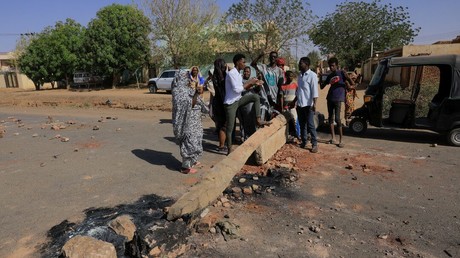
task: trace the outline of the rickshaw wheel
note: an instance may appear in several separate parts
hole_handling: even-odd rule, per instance
[[[460,147],[460,128],[454,128],[449,132],[447,136],[448,136],[447,141],[448,139],[449,144],[459,147]]]
[[[349,126],[350,130],[355,134],[360,135],[364,134],[367,129],[367,121],[361,118],[353,118],[350,123]]]

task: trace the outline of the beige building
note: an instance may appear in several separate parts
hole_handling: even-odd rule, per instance
[[[434,43],[430,45],[409,45],[389,50],[384,52],[378,53],[372,58],[369,59],[364,62],[362,68],[362,73],[364,81],[370,81],[380,59],[392,56],[403,57],[425,55],[433,55],[460,54],[460,36],[457,36],[457,38],[450,41],[439,41]],[[399,80],[399,74],[393,74],[386,78],[394,81]]]
[[[15,58],[13,52],[4,53],[6,52],[0,52],[0,88],[18,88],[26,90],[35,90],[35,86],[33,82],[25,75],[20,73],[16,66],[15,62]],[[51,88],[51,83],[45,83],[42,88]]]

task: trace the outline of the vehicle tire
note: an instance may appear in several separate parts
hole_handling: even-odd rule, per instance
[[[447,135],[447,137],[448,143],[454,146],[460,147],[460,126],[459,128],[455,128],[450,131]]]
[[[350,128],[351,132],[357,135],[363,135],[367,129],[367,122],[365,119],[359,118],[353,118],[350,123],[349,126],[349,130]]]
[[[149,84],[149,89],[150,93],[157,93],[158,90],[156,84]]]

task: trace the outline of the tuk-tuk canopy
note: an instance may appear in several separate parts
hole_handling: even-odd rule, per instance
[[[394,57],[389,59],[388,67],[397,66],[430,66],[449,65],[452,69],[451,98],[460,98],[460,55],[437,55],[435,56],[423,56],[401,57]]]

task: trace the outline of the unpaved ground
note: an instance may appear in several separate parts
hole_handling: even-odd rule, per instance
[[[314,154],[290,144],[285,145],[270,162],[272,166],[293,167],[301,177],[292,188],[275,188],[271,192],[247,196],[240,200],[229,195],[232,204],[232,208],[212,207],[216,221],[229,221],[239,226],[235,239],[227,240],[219,233],[196,234],[190,238],[196,249],[186,257],[383,257],[460,257],[460,210],[458,204],[460,193],[458,186],[460,178],[458,167],[459,153],[457,149],[445,146],[431,147],[426,142],[407,143],[347,138],[347,147],[342,150],[330,145],[320,144],[320,153]],[[241,172],[261,174],[267,170],[257,167],[246,166]],[[436,135],[421,133],[415,136],[436,141]],[[249,184],[260,184],[260,180],[250,180]]]
[[[262,167],[245,166],[241,172],[262,176],[273,166],[292,167],[299,173],[299,179],[289,188],[276,187],[270,192],[244,196],[241,200],[228,196],[232,207],[212,206],[210,215],[219,220],[227,220],[239,226],[236,238],[225,241],[221,233],[196,233],[189,238],[191,248],[183,257],[381,257],[385,256],[404,257],[460,257],[460,210],[458,206],[460,176],[458,171],[459,149],[444,145],[444,139],[433,133],[425,132],[393,131],[371,128],[364,138],[346,137],[346,147],[342,149],[324,143],[329,137],[324,132],[320,133],[320,153],[313,154],[292,144],[285,145],[270,162]],[[117,127],[122,126],[124,132],[127,125],[114,124],[126,119],[127,124],[140,119],[147,114],[163,122],[170,114],[154,112],[155,109],[170,110],[170,94],[147,94],[145,90],[110,90],[86,92],[70,92],[63,90],[53,90],[37,92],[25,92],[5,90],[0,91],[0,109],[7,114],[19,110],[29,114],[31,108],[45,118],[49,111],[42,106],[50,106],[58,113],[62,111],[61,122],[73,119],[72,112],[89,116],[92,107],[103,108],[91,115],[91,123],[95,123],[100,116],[119,116],[118,120],[105,122],[104,127],[110,127],[115,138]],[[37,213],[43,217],[38,221],[25,221],[25,227],[21,227],[21,221],[7,220],[2,216],[2,229],[8,226],[10,242],[2,242],[3,247],[29,247],[21,252],[15,252],[16,257],[35,256],[30,248],[30,242],[36,240],[32,234],[34,223],[40,223],[45,230],[67,218],[80,215],[88,201],[100,208],[100,203],[111,206],[133,200],[139,195],[150,193],[151,187],[127,189],[129,196],[117,196],[120,192],[112,192],[107,188],[98,189],[99,193],[95,194],[91,185],[97,186],[107,178],[117,185],[117,191],[123,190],[123,171],[128,171],[129,164],[135,165],[133,178],[142,175],[146,183],[145,176],[150,176],[143,166],[137,166],[139,160],[124,164],[121,160],[113,165],[121,167],[113,177],[103,168],[111,154],[105,154],[107,158],[95,158],[89,162],[100,165],[98,173],[80,172],[73,176],[86,191],[85,198],[81,199],[62,196],[56,204],[65,207],[72,203],[76,205],[63,216],[59,208],[52,211],[51,222],[47,220],[41,199],[38,193],[28,210],[15,203],[16,195],[2,194],[10,210],[17,213],[19,219],[25,219],[20,215]],[[39,171],[60,162],[58,168],[65,172],[64,157],[55,159],[53,151],[44,167],[39,166],[42,161],[38,158],[16,160],[17,165],[3,163],[7,171],[18,173],[23,165]],[[135,138],[135,144],[140,145],[142,138],[123,132],[120,143],[111,137],[104,137],[105,146],[117,147],[122,150]],[[175,190],[175,196],[186,190],[186,186],[194,183],[199,177],[187,178],[181,175],[170,177],[162,172],[163,178],[173,182],[181,182]],[[30,183],[25,190],[19,181],[4,178],[3,183],[10,184],[16,193],[30,193],[37,192]],[[144,158],[148,165],[162,165],[167,170],[172,168],[160,160]],[[169,152],[175,148],[171,142],[157,142],[167,146],[157,150]],[[151,128],[135,133],[148,135],[144,139],[156,138]],[[167,193],[168,183],[158,183],[162,187],[151,192]],[[87,162],[81,146],[77,156],[83,156],[71,162]],[[115,107],[149,111],[125,111],[108,107],[107,100]],[[59,186],[59,179],[68,180],[64,174],[54,180],[52,186]],[[95,133],[87,130],[86,142],[98,139],[89,137]],[[210,136],[207,143],[209,148],[216,141]],[[29,139],[30,148],[41,148]],[[0,139],[0,150],[4,147],[5,139]],[[139,180],[131,186],[139,187],[143,180]],[[87,146],[89,155],[96,150]],[[258,180],[249,179],[250,183],[258,184]],[[121,151],[117,153],[119,159],[124,155]],[[26,194],[20,198],[27,202]],[[77,198],[79,190],[77,186],[75,192]],[[177,159],[167,159],[176,163]],[[149,180],[160,180],[153,177]]]

